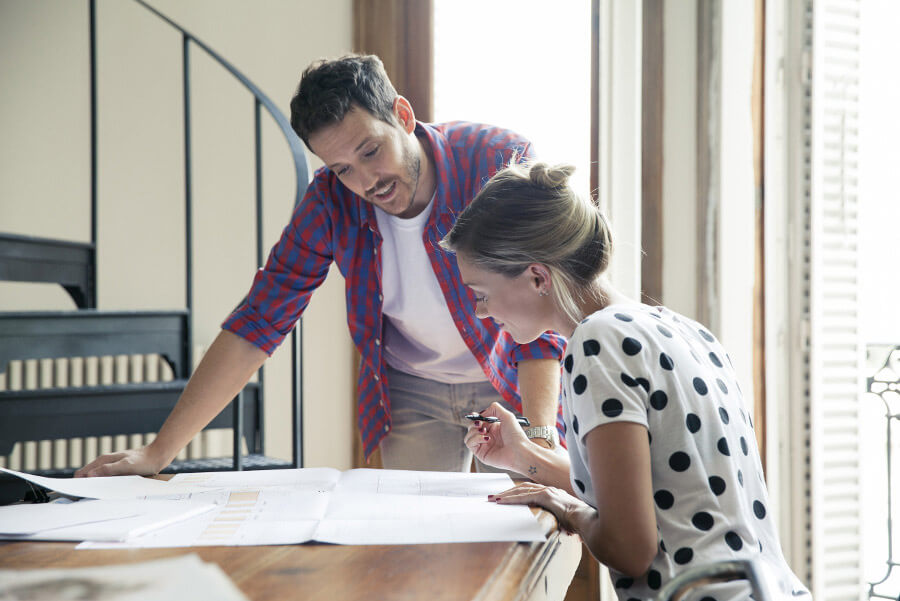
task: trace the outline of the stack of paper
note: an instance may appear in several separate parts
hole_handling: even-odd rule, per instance
[[[180,599],[188,597],[194,601],[247,601],[247,597],[239,590],[216,564],[203,562],[197,555],[191,554],[174,558],[130,564],[84,568],[13,570],[0,570],[0,600],[39,599],[102,599],[106,601],[157,601],[161,599]]]
[[[223,545],[258,545],[293,544],[314,541],[342,544],[411,544],[507,541],[544,541],[545,533],[528,507],[488,503],[487,495],[508,489],[514,484],[507,474],[483,474],[360,469],[343,472],[328,468],[299,469],[181,474],[164,483],[157,481],[145,503],[162,500],[215,506],[212,510],[119,543],[103,541],[91,535],[77,548],[181,547]],[[64,480],[17,474],[26,479],[66,494],[113,498],[126,493],[131,483],[115,478]],[[146,495],[145,482],[134,482],[135,490]]]
[[[0,539],[20,540],[93,541],[123,541],[198,515],[215,508],[214,504],[165,500],[83,500],[78,502],[66,501],[38,504],[26,504],[0,507]]]

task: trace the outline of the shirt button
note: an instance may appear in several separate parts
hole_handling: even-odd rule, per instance
[[[379,294],[378,297],[379,301],[383,301],[383,295]]]
[[[374,376],[374,380],[377,381],[381,380],[380,379],[378,374],[375,374]]]
[[[385,433],[389,432],[389,426],[385,425],[384,427],[384,431]]]
[[[374,254],[377,255],[378,255],[378,250],[376,247],[374,250]]]
[[[380,339],[375,339],[375,345],[380,347],[381,343]]]

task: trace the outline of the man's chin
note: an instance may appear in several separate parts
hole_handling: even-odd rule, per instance
[[[365,197],[366,201],[390,215],[398,217],[403,217],[404,213],[408,212],[411,208],[412,203],[407,200],[396,197],[386,202],[382,202],[377,199],[369,197]]]

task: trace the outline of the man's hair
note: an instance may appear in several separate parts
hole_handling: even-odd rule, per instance
[[[309,147],[309,137],[321,128],[338,123],[355,107],[363,108],[378,119],[394,124],[393,103],[398,94],[386,74],[382,61],[376,56],[351,54],[335,59],[324,59],[313,62],[303,73],[298,88],[290,103],[292,128]]]

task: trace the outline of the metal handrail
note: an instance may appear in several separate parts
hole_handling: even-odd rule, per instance
[[[263,263],[262,206],[262,177],[261,108],[265,108],[288,143],[294,165],[296,184],[294,207],[300,203],[309,180],[309,169],[303,144],[292,129],[288,120],[266,94],[223,57],[183,27],[143,0],[133,0],[182,34],[182,68],[184,121],[186,276],[186,307],[189,311],[187,350],[190,362],[193,327],[192,308],[192,175],[190,121],[191,112],[190,77],[190,47],[192,43],[201,49],[240,82],[254,96],[254,121],[257,263],[261,267]],[[302,407],[303,401],[302,378],[302,317],[297,323],[291,335],[292,361],[292,451],[294,467],[302,467]],[[89,0],[90,39],[92,187],[91,198],[91,216],[92,240],[96,243],[97,187],[97,130],[96,43],[95,30],[96,0]],[[235,425],[234,468],[241,469],[240,437],[237,425],[242,417],[243,394],[234,399]],[[259,374],[260,395],[263,389],[264,372],[260,367]]]
[[[296,171],[298,185],[295,198],[295,206],[299,203],[305,190],[305,183],[301,187],[300,182],[308,180],[308,169],[306,161],[306,155],[302,143],[293,130],[288,120],[272,101],[263,92],[235,67],[195,36],[149,4],[144,0],[133,0],[182,33],[182,35],[202,49],[244,85],[254,96],[257,102],[261,104],[275,121],[291,149]],[[257,120],[257,132],[259,126]]]

